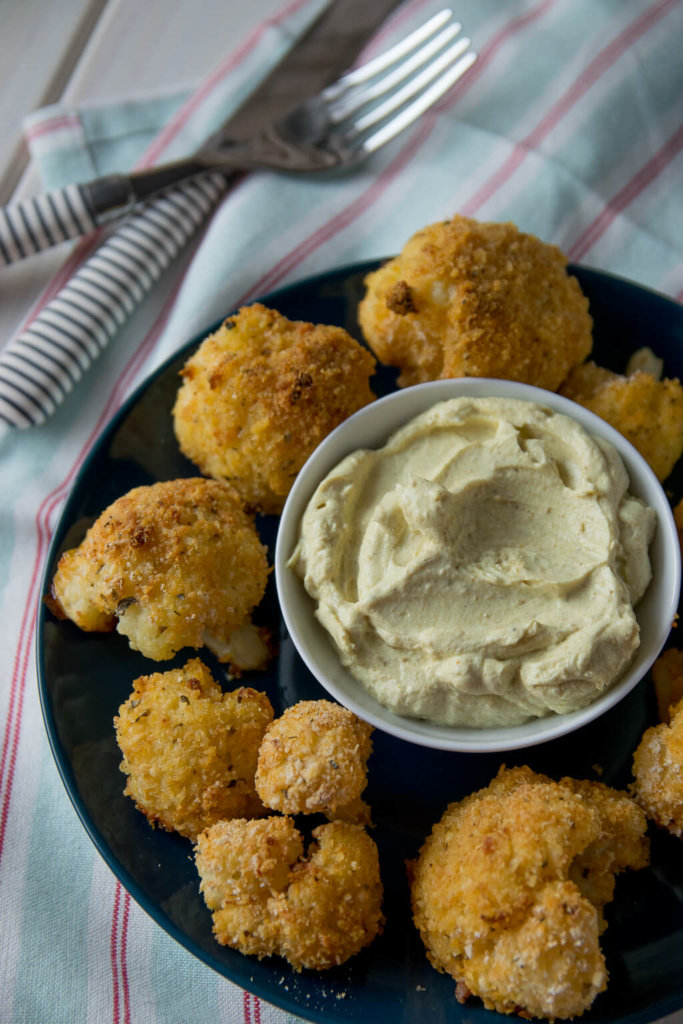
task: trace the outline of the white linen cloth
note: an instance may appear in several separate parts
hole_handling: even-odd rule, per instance
[[[203,233],[175,265],[46,425],[0,436],[2,657],[0,687],[0,1020],[9,1024],[133,1022],[279,1022],[295,1019],[220,978],[173,941],[138,908],[99,858],[70,805],[51,756],[40,713],[33,650],[41,571],[60,507],[99,431],[137,383],[201,328],[275,287],[342,264],[394,253],[414,230],[457,212],[490,220],[509,220],[564,249],[572,260],[605,269],[683,300],[683,61],[683,4],[671,0],[458,0],[457,11],[481,58],[435,110],[356,171],[330,181],[293,179],[266,173],[249,174],[227,194]],[[189,96],[182,94],[74,110],[51,108],[31,116],[26,133],[48,187],[181,155],[192,150],[244,97],[319,8],[320,0],[288,0],[273,21],[263,25]],[[372,49],[391,42],[441,6],[435,0],[408,0]],[[77,243],[39,304],[44,304],[90,251],[91,241]]]

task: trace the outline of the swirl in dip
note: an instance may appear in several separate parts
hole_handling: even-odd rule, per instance
[[[655,512],[628,493],[629,477],[615,447],[589,434],[575,420],[532,402],[493,398],[459,398],[439,403],[398,430],[381,450],[350,453],[320,484],[303,515],[298,543],[290,563],[317,604],[316,616],[334,640],[346,669],[381,703],[397,713],[460,726],[508,726],[551,713],[566,713],[586,706],[612,685],[628,664],[640,640],[634,608],[651,579],[648,550],[655,528]]]

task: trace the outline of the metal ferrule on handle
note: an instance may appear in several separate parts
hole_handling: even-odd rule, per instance
[[[141,302],[165,269],[207,217],[227,188],[225,176],[212,172],[194,179],[141,206],[138,212],[124,221],[83,265],[54,299],[50,301],[24,331],[10,342],[0,356],[0,421],[22,429],[42,423],[50,416]]]

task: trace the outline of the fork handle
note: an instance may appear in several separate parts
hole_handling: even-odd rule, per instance
[[[16,428],[24,428],[43,423],[57,408],[81,377],[142,301],[171,262],[211,212],[230,184],[223,175],[210,172],[142,204],[136,212],[115,229],[61,290],[0,353],[0,422]]]
[[[90,233],[102,225],[131,212],[136,205],[202,174],[227,175],[233,172],[265,167],[286,172],[311,172],[337,166],[340,157],[333,146],[306,145],[287,138],[286,121],[279,126],[270,125],[245,140],[221,139],[219,145],[198,155],[128,175],[116,174],[107,175],[82,184],[73,184],[0,209],[0,266],[14,262],[49,248],[67,239]]]
[[[159,192],[206,171],[207,167],[198,161],[187,159],[132,175],[109,174],[85,183],[70,185],[0,209],[0,266],[9,264],[50,248],[68,239],[91,233],[99,227],[132,211],[136,204]]]
[[[84,186],[73,184],[0,209],[0,265],[6,265],[47,249],[68,239],[94,231],[98,225],[95,212],[90,204]]]

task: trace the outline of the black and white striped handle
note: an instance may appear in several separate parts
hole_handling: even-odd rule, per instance
[[[169,264],[212,210],[227,187],[225,175],[210,173],[191,180],[144,204],[112,234],[81,267],[54,299],[49,302],[24,331],[12,340],[0,355],[0,421],[21,429],[39,424],[50,416],[140,303]]]
[[[90,233],[98,227],[98,221],[88,202],[87,195],[79,185],[75,184],[0,209],[0,265],[6,265],[47,249],[65,240]]]

